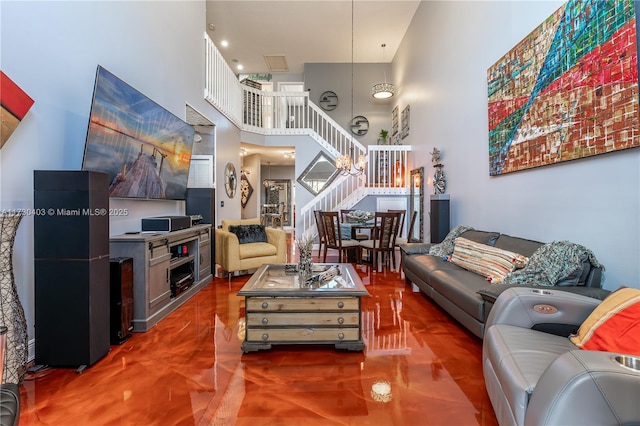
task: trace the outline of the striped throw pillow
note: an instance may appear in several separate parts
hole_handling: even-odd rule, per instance
[[[571,335],[570,340],[580,348],[586,350],[607,351],[640,356],[640,289],[632,288],[622,288],[607,296],[600,305],[596,307],[581,325],[576,335]]]
[[[528,258],[520,254],[483,244],[472,241],[462,237],[456,238],[453,252],[449,259],[453,263],[463,268],[481,275],[485,277],[492,283],[501,283],[505,276],[517,268],[522,268],[528,260]]]

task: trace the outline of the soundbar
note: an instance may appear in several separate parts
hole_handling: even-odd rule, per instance
[[[163,216],[161,217],[142,218],[142,231],[169,232],[190,228],[191,226],[191,216]]]

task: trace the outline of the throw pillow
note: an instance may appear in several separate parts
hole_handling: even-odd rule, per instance
[[[453,252],[449,260],[454,263],[463,268],[479,274],[487,278],[491,283],[501,283],[505,276],[515,269],[523,267],[527,263],[527,258],[519,254],[472,241],[462,237],[455,238],[455,244]]]
[[[576,335],[571,335],[570,340],[581,349],[589,350],[613,352],[640,356],[640,289],[630,288],[622,288],[612,293],[599,305],[593,311],[581,325]]]
[[[238,225],[236,226],[229,226],[228,229],[231,232],[237,235],[240,244],[252,243],[259,242],[267,242],[267,237],[264,225]]]
[[[465,232],[474,229],[468,226],[462,225],[457,225],[454,229],[450,231],[441,243],[431,245],[429,250],[429,254],[432,255],[442,257],[450,255],[453,252],[455,239]]]

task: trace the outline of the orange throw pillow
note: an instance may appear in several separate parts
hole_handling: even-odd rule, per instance
[[[630,288],[623,288],[610,294],[587,318],[579,328],[577,335],[571,336],[570,340],[581,349],[589,350],[613,352],[640,356],[640,289]]]

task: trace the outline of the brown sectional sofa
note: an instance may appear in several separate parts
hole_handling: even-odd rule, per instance
[[[482,339],[487,318],[494,302],[500,293],[512,286],[489,283],[485,277],[464,269],[439,257],[428,254],[431,244],[425,243],[410,243],[401,245],[402,266],[407,282],[413,284],[440,306],[475,335]],[[609,292],[601,289],[602,268],[592,266],[585,252],[581,269],[557,282],[554,287],[601,299]],[[524,255],[530,257],[544,243],[493,232],[469,230],[459,235],[467,239]],[[532,287],[538,284],[531,282]]]

